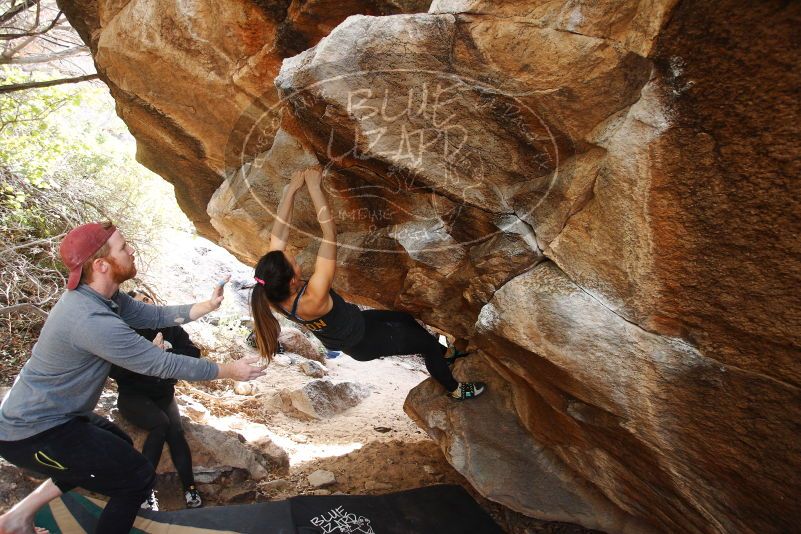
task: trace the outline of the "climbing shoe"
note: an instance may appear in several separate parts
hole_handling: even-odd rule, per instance
[[[155,494],[155,490],[153,490],[150,495],[141,505],[141,509],[149,510],[154,511],[159,511],[158,501]]]
[[[198,508],[202,506],[202,500],[199,493],[193,484],[187,488],[185,492],[185,499],[187,508]]]
[[[463,383],[459,383],[459,387],[454,391],[448,394],[452,398],[459,401],[471,399],[479,396],[486,390],[486,384],[482,382],[467,382]]]

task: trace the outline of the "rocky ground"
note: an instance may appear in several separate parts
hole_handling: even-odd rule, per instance
[[[287,325],[281,339],[288,350],[270,363],[266,376],[248,384],[220,381],[201,383],[180,382],[176,389],[194,459],[197,482],[207,505],[281,499],[304,494],[377,494],[441,483],[461,484],[474,494],[483,507],[509,532],[587,532],[578,526],[532,520],[481,498],[445,460],[436,444],[403,413],[402,405],[409,390],[428,377],[421,357],[392,357],[361,364],[343,354],[331,359],[314,339]],[[207,298],[215,281],[230,273],[232,277],[223,307],[211,317],[186,326],[192,337],[204,350],[204,356],[220,362],[256,353],[244,340],[249,332],[249,316],[246,304],[252,271],[225,251],[204,240],[177,231],[166,235],[161,249],[168,252],[150,261],[141,261],[139,285],[147,287],[164,302],[179,303]],[[5,510],[39,482],[0,460],[0,511]],[[182,508],[180,485],[165,449],[157,487],[161,510]],[[120,417],[114,407],[117,389],[110,380],[97,410],[121,425],[140,445],[145,435]]]

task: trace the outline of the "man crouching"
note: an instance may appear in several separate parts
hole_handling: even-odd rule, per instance
[[[109,500],[98,521],[96,533],[129,533],[141,504],[149,496],[155,481],[154,466],[133,447],[131,438],[111,422],[93,413],[112,364],[141,374],[194,381],[228,378],[244,381],[262,376],[264,367],[251,365],[257,356],[219,365],[209,361],[167,352],[135,333],[134,328],[157,329],[192,321],[220,307],[225,281],[217,284],[209,300],[183,306],[154,306],[135,300],[118,289],[120,284],[136,275],[134,250],[112,223],[89,223],[70,230],[60,245],[60,256],[70,272],[66,291],[52,309],[28,360],[0,405],[0,455],[13,464],[51,477],[0,518],[0,534],[44,532],[34,528],[33,521],[37,509],[77,486],[107,496]]]

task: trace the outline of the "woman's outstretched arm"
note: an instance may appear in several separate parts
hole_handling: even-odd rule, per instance
[[[322,190],[322,172],[320,168],[306,170],[305,178],[323,234],[320,246],[318,250],[314,271],[309,281],[306,293],[312,302],[318,301],[322,310],[330,307],[329,291],[333,283],[336,267],[337,246],[336,241],[336,226],[326,197]]]
[[[305,171],[297,171],[292,176],[289,183],[284,188],[281,200],[280,200],[275,219],[271,232],[269,251],[284,250],[286,246],[293,213],[295,194],[302,188],[305,183]]]

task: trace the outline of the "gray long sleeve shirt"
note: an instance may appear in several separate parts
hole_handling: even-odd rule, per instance
[[[94,410],[112,364],[146,375],[197,381],[215,379],[220,369],[211,361],[165,352],[134,332],[134,328],[156,329],[188,322],[191,305],[159,307],[145,304],[119,292],[108,300],[85,284],[81,284],[74,290],[65,292],[49,314],[30,358],[23,367],[13,386],[0,405],[0,441],[16,441],[32,436]]]

